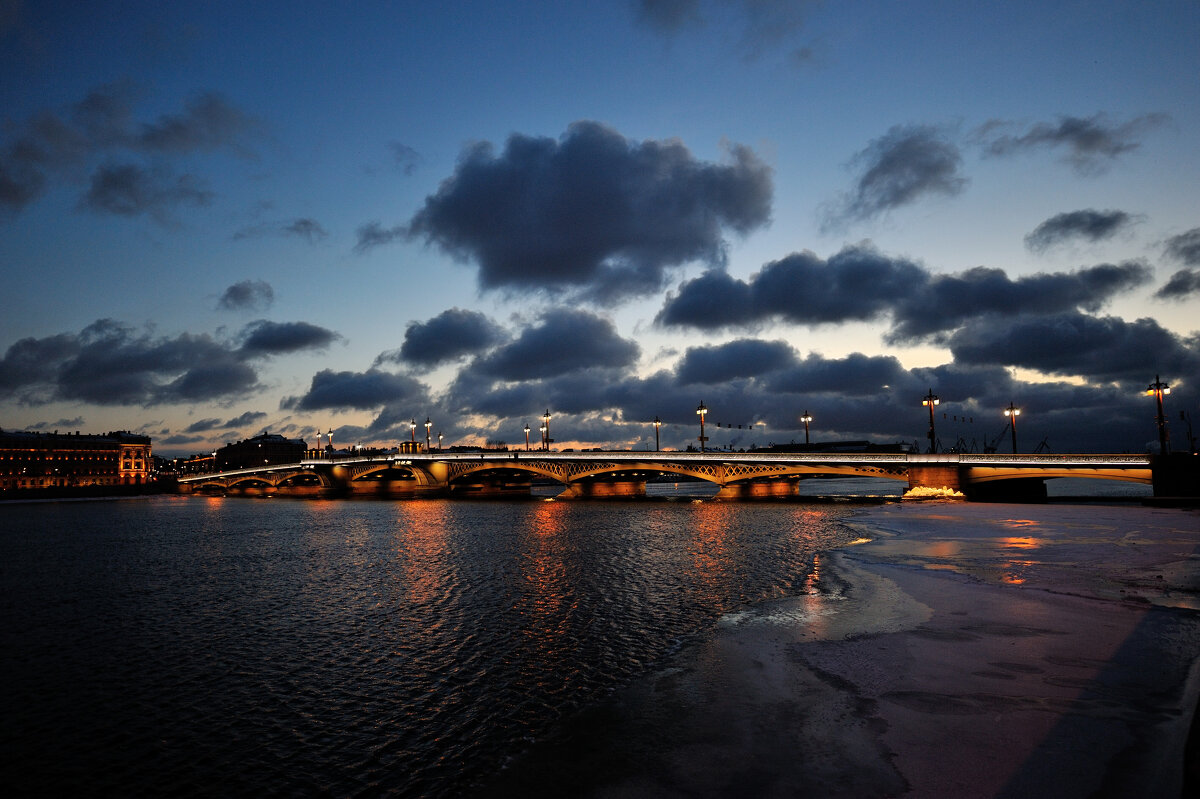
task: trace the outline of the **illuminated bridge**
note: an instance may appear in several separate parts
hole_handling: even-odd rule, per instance
[[[905,482],[909,488],[950,489],[964,493],[969,499],[1024,499],[1045,497],[1045,479],[1068,477],[1101,478],[1154,485],[1156,496],[1195,495],[1195,459],[1188,456],[1186,476],[1168,480],[1167,460],[1145,455],[1058,455],[988,454],[688,452],[614,451],[567,452],[519,451],[436,452],[337,457],[179,477],[181,491],[260,495],[279,494],[322,496],[495,496],[528,494],[534,482],[562,484],[561,498],[609,498],[645,496],[647,482],[670,474],[715,484],[718,499],[782,498],[797,495],[800,479],[822,476],[875,477]]]

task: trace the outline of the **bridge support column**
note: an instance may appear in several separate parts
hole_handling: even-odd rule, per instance
[[[1151,463],[1153,491],[1155,498],[1193,498],[1200,497],[1200,456],[1187,453],[1172,453],[1167,455],[1152,456]]]
[[[743,500],[750,499],[772,499],[798,496],[798,481],[782,479],[780,480],[753,480],[723,485],[715,496],[716,499]]]
[[[947,489],[958,491],[962,490],[958,463],[941,463],[915,464],[910,462],[908,466],[908,484],[910,489],[916,488]]]
[[[646,495],[646,480],[610,481],[596,481],[584,480],[569,483],[564,491],[558,495],[559,499],[623,498],[631,498],[642,497]]]

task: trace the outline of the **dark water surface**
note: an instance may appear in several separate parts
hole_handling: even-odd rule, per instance
[[[306,501],[164,497],[143,500],[15,505],[0,508],[1,645],[4,653],[0,774],[6,795],[353,795],[452,796],[488,777],[566,715],[660,665],[689,637],[704,633],[718,616],[747,603],[806,592],[814,555],[856,537],[837,522],[850,511],[845,505],[693,502],[600,502]]]

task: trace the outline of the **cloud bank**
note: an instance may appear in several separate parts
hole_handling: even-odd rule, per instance
[[[465,150],[456,169],[406,225],[386,228],[375,222],[359,228],[357,249],[362,252],[401,238],[420,239],[478,267],[478,283],[483,290],[534,291],[607,305],[663,287],[669,270],[690,262],[723,263],[725,234],[746,234],[768,223],[773,193],[771,171],[748,147],[730,145],[728,164],[699,162],[678,140],[634,142],[598,122],[577,122],[558,140],[514,134],[499,154],[486,142]]]

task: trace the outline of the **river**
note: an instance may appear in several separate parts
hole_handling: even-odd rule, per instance
[[[0,639],[5,656],[3,704],[4,776],[10,795],[333,795],[454,796],[486,780],[564,717],[663,666],[686,643],[707,633],[721,615],[755,602],[810,592],[814,556],[858,535],[841,523],[854,506],[842,503],[726,503],[680,499],[654,502],[472,501],[312,501],[273,499],[158,497],[134,500],[16,504],[0,509],[0,557],[4,608]]]

